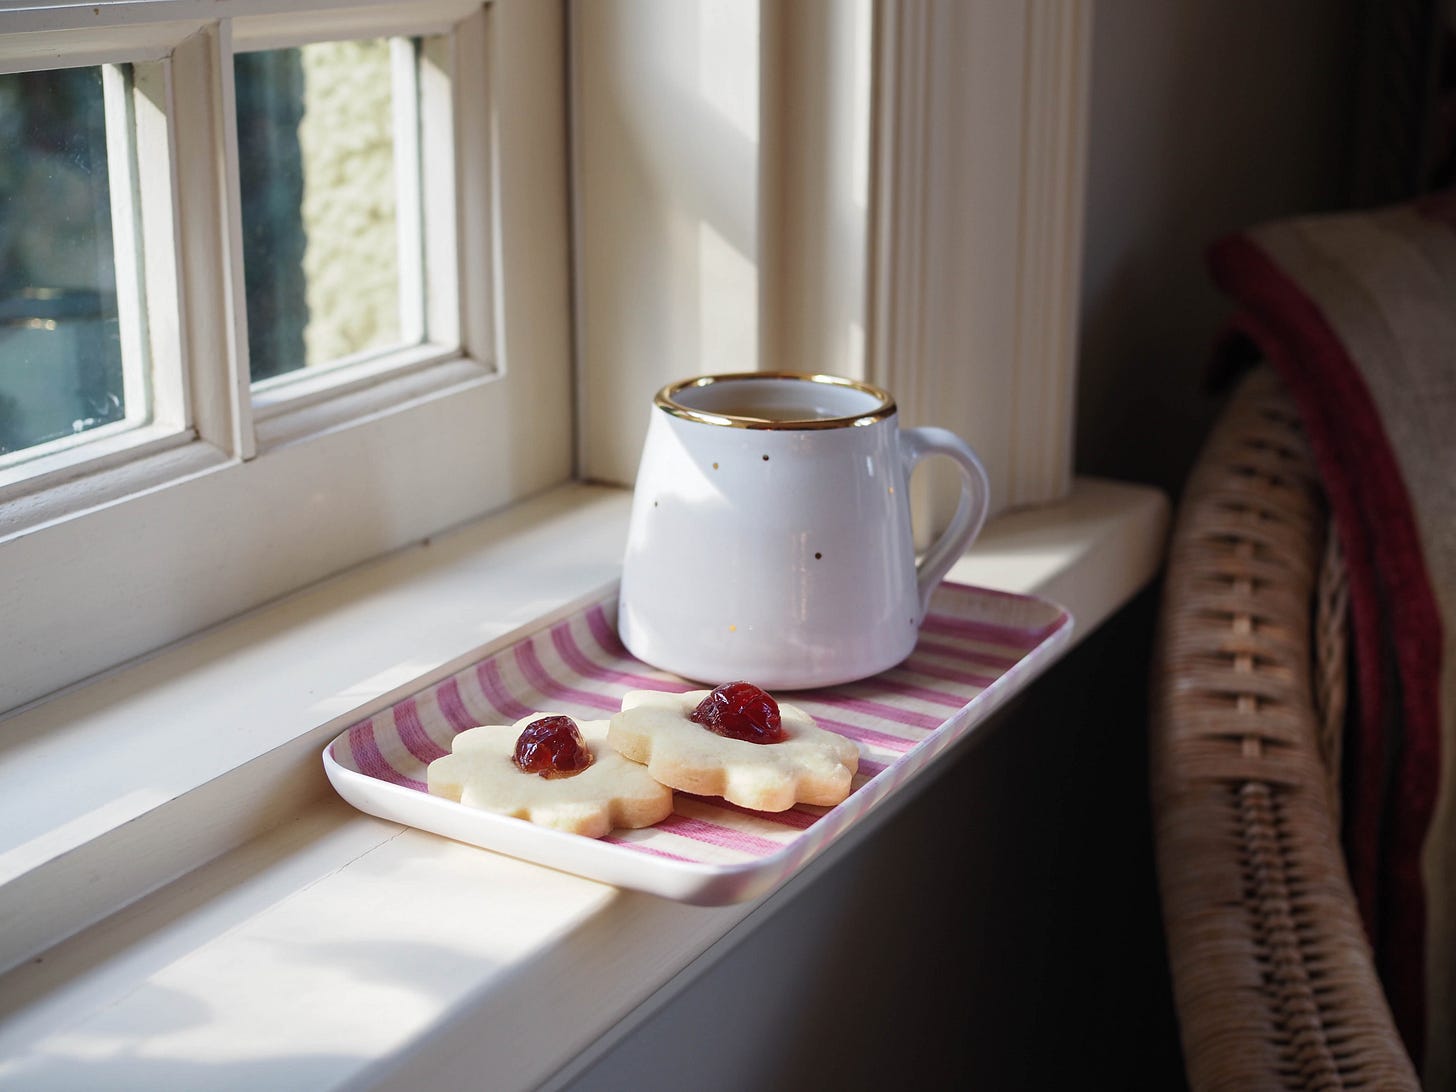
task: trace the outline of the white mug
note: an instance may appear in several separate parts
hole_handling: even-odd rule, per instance
[[[986,472],[972,449],[952,432],[937,428],[899,428],[894,401],[887,392],[863,383],[826,375],[747,373],[699,377],[669,384],[655,398],[635,489],[620,591],[618,621],[621,639],[631,653],[646,663],[708,685],[743,679],[770,690],[825,686],[867,677],[900,663],[913,650],[932,592],[982,527],[990,500]],[[961,498],[950,525],[917,564],[907,486],[913,467],[930,455],[947,455],[961,472]]]

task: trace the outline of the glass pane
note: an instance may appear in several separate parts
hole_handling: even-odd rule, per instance
[[[99,67],[0,75],[0,458],[127,417],[117,301],[102,76]]]
[[[245,276],[251,376],[254,382],[401,345],[401,339],[393,87],[390,42],[378,39],[327,43],[240,55],[235,59]]]

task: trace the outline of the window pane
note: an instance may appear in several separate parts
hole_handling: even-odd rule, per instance
[[[394,105],[390,42],[377,39],[326,43],[240,55],[235,59],[245,276],[251,376],[254,382],[402,345]]]
[[[126,418],[127,411],[118,315],[102,72],[95,67],[0,75],[0,458]]]

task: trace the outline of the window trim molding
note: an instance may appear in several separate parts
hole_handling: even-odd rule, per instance
[[[1091,38],[1092,0],[1032,0],[1021,6],[986,0],[878,0],[876,34],[875,188],[870,260],[870,378],[894,391],[908,423],[948,426],[976,447],[991,474],[994,510],[1053,502],[1065,496],[1071,483]],[[917,491],[933,522],[945,523],[954,509],[954,490],[921,486]],[[945,134],[959,134],[962,147],[949,146]],[[945,294],[945,286],[955,286],[959,300]]]
[[[561,9],[524,0],[427,0],[418,10],[323,3],[330,14],[387,11],[393,31],[438,30],[440,17],[467,13],[455,34],[483,59],[455,66],[464,81],[454,92],[475,97],[473,120],[453,119],[450,137],[468,126],[470,154],[454,159],[455,215],[460,234],[490,243],[449,249],[448,260],[462,286],[461,351],[270,419],[253,428],[238,334],[222,301],[235,297],[236,231],[221,225],[225,189],[238,183],[219,167],[228,117],[218,96],[187,94],[188,81],[217,78],[227,23],[200,26],[174,16],[216,7],[185,1],[131,5],[100,2],[102,16],[126,19],[105,61],[151,57],[170,68],[176,154],[176,264],[182,349],[189,361],[196,440],[91,474],[68,470],[59,486],[0,498],[0,565],[23,578],[1,583],[0,710],[14,709],[305,585],[570,480],[573,474],[564,22]],[[111,41],[103,31],[56,29],[55,24],[80,18],[70,5],[43,9],[50,43],[88,50]],[[0,56],[14,53],[8,12],[0,25]],[[268,0],[247,0],[252,13],[291,8]],[[330,22],[332,37],[353,32]],[[21,14],[38,28],[36,8]]]
[[[758,354],[738,369],[825,370],[870,380],[894,392],[905,424],[947,426],[976,448],[991,474],[993,511],[1056,501],[1071,485],[1092,0],[872,0],[867,207],[856,200],[843,154],[853,140],[857,5],[759,5],[760,136],[745,165],[730,155],[731,134],[716,132],[710,155],[671,135],[687,129],[694,111],[648,87],[674,88],[670,48],[639,33],[647,20],[677,13],[670,0],[654,5],[585,0],[572,7],[579,381],[585,395],[580,444],[588,477],[630,484],[641,446],[619,427],[661,384],[705,368],[706,355],[690,335],[692,298],[681,288],[702,275],[702,261],[682,239],[688,217],[713,218],[758,274],[757,311],[739,316],[743,327],[757,323]],[[920,529],[949,522],[959,488],[933,464],[911,486]],[[853,323],[864,321],[862,362]],[[701,109],[700,134],[713,120]]]
[[[54,32],[79,32],[92,36],[80,49],[112,50],[120,36],[147,35],[160,25],[190,23],[195,30],[228,17],[250,20],[246,28],[247,41],[266,49],[275,17],[288,16],[291,24],[277,40],[294,40],[299,33],[326,38],[341,20],[359,27],[361,36],[386,36],[405,33],[439,33],[491,0],[414,0],[404,5],[388,0],[308,0],[306,12],[299,13],[297,0],[250,0],[230,6],[247,8],[240,13],[220,12],[215,0],[32,0],[1,12],[4,18],[0,28],[6,34],[44,34]]]
[[[382,24],[379,33],[421,39],[421,56],[411,72],[421,101],[408,109],[420,119],[413,138],[420,177],[399,190],[402,206],[419,210],[419,234],[408,242],[418,246],[422,310],[401,322],[402,333],[417,324],[426,336],[420,343],[364,353],[355,363],[337,361],[324,368],[286,373],[260,386],[251,384],[245,366],[240,377],[255,447],[242,457],[251,458],[269,445],[332,429],[398,400],[452,389],[469,380],[487,378],[499,372],[492,253],[486,246],[460,246],[460,238],[491,239],[494,226],[477,211],[490,208],[493,199],[490,142],[492,87],[485,73],[493,45],[485,9],[479,6],[452,27],[429,32]],[[285,47],[317,40],[322,27],[309,22],[285,34],[272,19],[245,20],[244,34],[234,45],[238,52]],[[400,261],[402,294],[408,290],[410,262]],[[396,179],[411,172],[397,164],[407,156],[397,155]],[[241,279],[240,255],[231,275]],[[391,64],[401,67],[398,49]],[[235,157],[236,139],[228,136]],[[245,346],[238,359],[249,359]]]

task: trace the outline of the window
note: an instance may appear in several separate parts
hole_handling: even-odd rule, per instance
[[[860,372],[895,391],[909,423],[944,423],[981,449],[1003,504],[1055,498],[1068,479],[1089,4],[865,1],[819,9],[741,0],[425,0],[345,6],[253,0],[201,6],[189,0],[38,0],[0,22],[0,76],[100,70],[121,381],[110,422],[74,404],[51,412],[65,435],[37,432],[14,463],[0,462],[0,711],[344,568],[572,477],[631,482],[642,406],[662,382],[743,357],[744,365]],[[388,59],[389,124],[379,103],[370,114],[393,165],[367,169],[393,219],[349,258],[332,335],[323,334],[329,279],[307,257],[311,199],[276,144],[309,140],[285,121],[254,132],[255,102],[311,70],[312,55],[353,50],[348,69]],[[0,332],[55,318],[21,295],[0,299]],[[313,93],[278,95],[278,112],[306,110]],[[731,64],[693,68],[707,48],[727,49]],[[106,379],[115,388],[115,366],[82,354]],[[352,326],[354,306],[369,312],[368,329]],[[117,185],[130,156],[135,184]]]
[[[0,421],[0,571],[17,576],[0,582],[0,710],[8,709],[316,579],[569,478],[572,468],[563,13],[549,5],[446,0],[280,10],[264,0],[234,0],[225,19],[201,19],[191,3],[104,3],[46,3],[6,15],[0,49]]]
[[[244,287],[248,336],[248,367],[255,417],[262,420],[338,393],[343,386],[368,386],[381,375],[421,368],[464,353],[490,367],[492,354],[483,346],[465,347],[461,339],[462,285],[454,269],[461,237],[454,216],[460,200],[452,183],[453,152],[452,35],[323,41],[238,52],[234,56]],[[475,102],[466,123],[483,139],[486,119]],[[482,335],[490,329],[489,309],[476,306]],[[477,246],[488,247],[488,238],[472,237]]]
[[[129,67],[87,67],[49,72],[11,73],[0,77],[0,251],[0,445],[0,466],[11,466],[94,435],[148,421],[151,407],[143,381],[146,360],[124,358],[118,300],[117,252],[133,252],[122,205],[122,240],[113,233],[113,200],[124,204],[133,185],[134,163],[130,155],[108,156],[106,89],[116,85],[124,97],[131,75]]]
[[[423,342],[422,252],[419,246],[417,66],[419,39],[375,39],[316,43],[234,56],[244,281],[251,381],[255,391],[288,382],[307,370],[333,368]]]
[[[145,270],[161,264],[162,254],[146,254],[148,246],[170,251],[170,191],[144,184],[143,161],[167,158],[153,100],[161,73],[159,66],[143,61],[0,74],[0,123],[6,131],[0,156],[0,361],[0,497],[15,493],[15,484],[53,477],[87,461],[152,447],[182,431],[178,363],[155,358],[152,348],[176,333],[170,292]],[[163,225],[148,233],[143,223]]]

